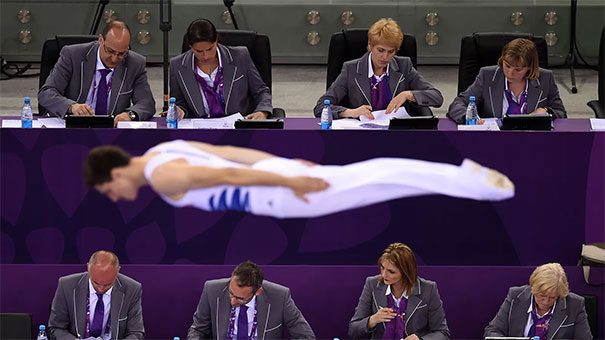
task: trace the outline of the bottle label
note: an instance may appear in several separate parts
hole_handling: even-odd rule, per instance
[[[172,129],[177,129],[178,127],[178,121],[174,120],[167,120],[167,128]]]
[[[32,120],[22,120],[22,128],[32,128]]]
[[[332,127],[332,123],[330,122],[321,122],[321,129],[324,130],[331,129]]]

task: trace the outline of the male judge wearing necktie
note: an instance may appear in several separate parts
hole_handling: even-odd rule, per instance
[[[291,339],[316,339],[315,334],[292,299],[288,288],[263,279],[263,272],[255,263],[247,261],[237,265],[230,278],[206,281],[196,312],[193,317],[193,323],[189,329],[187,340],[202,339],[225,339],[229,340],[268,339],[285,339],[287,331]]]
[[[147,78],[145,64],[145,57],[129,49],[131,35],[130,30],[124,22],[118,21],[111,21],[99,36],[98,41],[87,43],[63,46],[60,57],[44,85],[39,91],[38,96],[39,103],[43,106],[52,114],[63,117],[67,114],[80,115],[109,115],[113,117],[116,126],[118,121],[147,120],[155,114],[155,102]]]
[[[48,325],[48,331],[49,339],[68,340],[93,338],[105,340],[128,339],[144,339],[144,329],[141,305],[142,288],[140,283],[124,275],[118,273],[120,268],[118,258],[114,253],[107,251],[97,251],[91,257],[88,263],[88,271],[61,277],[53,300]]]

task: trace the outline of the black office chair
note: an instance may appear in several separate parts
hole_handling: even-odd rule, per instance
[[[578,294],[584,297],[585,301],[585,306],[587,317],[588,322],[590,327],[593,338],[598,339],[598,303],[596,295],[588,294]]]
[[[359,58],[367,52],[368,40],[368,29],[362,28],[356,28],[352,29],[345,29],[332,35],[329,46],[326,88],[327,90],[340,74],[343,64],[347,61]],[[408,34],[404,34],[403,43],[395,55],[410,57],[414,68],[417,68],[417,47],[414,35]],[[415,115],[432,116],[432,111],[427,107],[421,107],[409,105],[404,105],[411,115]],[[349,107],[348,98],[344,97],[338,105]]]
[[[270,90],[272,89],[272,61],[269,37],[253,31],[243,30],[218,29],[219,43],[229,46],[245,46],[248,50],[252,60],[258,70],[261,77]],[[273,107],[272,118],[281,118],[285,117],[285,109]],[[185,33],[182,45],[182,53],[191,50]]]
[[[588,102],[587,105],[594,111],[597,118],[605,118],[605,53],[605,27],[604,27],[601,34],[599,53],[598,70],[598,100],[593,100]]]
[[[20,313],[0,313],[0,339],[31,340],[32,338],[32,314]]]
[[[517,38],[525,38],[531,40],[536,44],[539,60],[539,66],[543,68],[548,67],[548,54],[546,42],[543,37],[524,33],[505,33],[497,32],[495,33],[476,33],[462,38],[460,54],[458,82],[458,93],[465,91],[474,81],[479,72],[480,68],[485,66],[496,65],[498,60],[501,55],[503,47],[509,42]]]
[[[59,58],[61,49],[67,45],[90,42],[98,39],[98,36],[94,35],[60,35],[53,38],[47,39],[44,44],[42,49],[41,58],[39,84],[39,89],[43,86]],[[38,115],[46,115],[48,110],[38,103]]]

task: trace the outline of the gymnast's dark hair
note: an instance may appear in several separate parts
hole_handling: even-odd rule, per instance
[[[232,274],[232,278],[239,287],[253,287],[253,290],[256,291],[261,287],[264,277],[264,275],[262,271],[255,263],[250,261],[246,261],[239,264],[234,270]]]
[[[130,162],[132,156],[121,148],[116,146],[102,146],[92,149],[88,155],[83,170],[83,175],[85,183],[91,187],[111,181],[111,170],[114,168],[127,166]]]
[[[202,19],[197,19],[192,22],[187,29],[186,36],[187,42],[190,46],[198,42],[208,42],[212,43],[217,42],[218,38],[217,30],[212,22],[207,19],[201,18]]]

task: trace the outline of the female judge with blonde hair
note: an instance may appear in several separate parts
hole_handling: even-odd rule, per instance
[[[360,58],[345,62],[340,74],[324,95],[320,97],[314,109],[315,116],[320,118],[325,99],[330,100],[333,118],[357,118],[363,115],[373,120],[372,111],[385,110],[387,114],[395,111],[406,102],[410,102],[414,105],[440,107],[444,101],[440,91],[436,89],[417,72],[409,58],[395,55],[402,43],[404,36],[397,22],[392,19],[382,18],[372,25],[368,32],[368,52]],[[341,99],[348,97],[349,107],[340,106]]]
[[[566,275],[561,265],[557,263],[549,263],[537,267],[531,275],[529,281],[529,285],[518,287],[511,287],[505,300],[494,318],[485,329],[484,337],[530,337],[539,336],[540,340],[551,339],[592,339],[584,304],[584,298],[576,294],[570,292]]]

